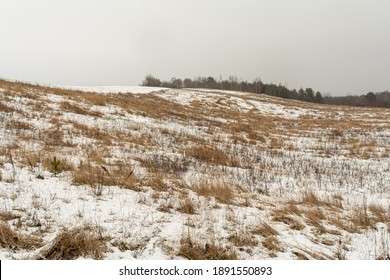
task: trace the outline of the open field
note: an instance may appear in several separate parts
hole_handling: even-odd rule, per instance
[[[119,93],[105,89],[99,93],[86,92],[92,88],[60,89],[0,80],[0,259],[77,259],[82,258],[107,259],[385,259],[390,255],[390,110],[321,105],[252,94],[211,90],[149,88],[128,93],[121,87]]]

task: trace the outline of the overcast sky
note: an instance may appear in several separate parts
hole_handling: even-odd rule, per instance
[[[390,89],[390,1],[385,0],[205,0],[0,0],[0,77],[47,84],[70,85],[138,85],[148,73],[163,79],[203,76],[226,77],[233,74],[247,81],[259,77],[265,82],[282,83],[290,88],[311,87],[315,90],[335,95],[348,94],[359,94]]]

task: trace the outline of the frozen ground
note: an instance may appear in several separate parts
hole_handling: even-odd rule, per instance
[[[94,235],[105,248],[102,255],[84,254],[78,258],[129,259],[156,259],[215,258],[227,255],[241,259],[383,259],[389,255],[390,197],[390,114],[389,110],[327,106],[280,99],[268,96],[211,90],[173,89],[130,87],[92,87],[52,88],[0,81],[0,220],[2,232],[13,231],[11,241],[0,235],[0,259],[30,259],[42,257],[64,231],[82,228]],[[25,241],[27,237],[39,241],[27,246],[12,240]],[[61,172],[54,172],[54,158],[58,159]],[[206,250],[215,245],[215,255]]]

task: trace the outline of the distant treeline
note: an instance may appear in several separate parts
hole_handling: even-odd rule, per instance
[[[309,102],[322,103],[324,102],[322,95],[319,91],[316,92],[310,88],[295,90],[296,89],[290,90],[286,86],[273,84],[264,83],[258,78],[253,81],[254,82],[242,81],[235,76],[231,76],[227,79],[223,79],[221,78],[217,80],[212,77],[198,77],[193,79],[187,78],[183,80],[178,78],[173,78],[169,81],[163,81],[151,75],[147,75],[142,83],[143,86],[165,87],[170,88],[201,88],[212,89],[227,90],[247,92],[257,93],[261,93],[282,98],[300,100]]]
[[[338,96],[340,97],[330,96],[324,96],[324,103],[328,104],[341,105],[359,106],[370,107],[375,107],[390,108],[390,91],[385,91],[376,93],[370,92],[364,95],[356,96],[358,95]]]
[[[281,84],[264,83],[258,78],[251,82],[241,80],[235,76],[231,76],[227,79],[220,78],[217,80],[213,77],[197,77],[193,79],[187,78],[183,80],[179,78],[173,78],[169,81],[163,81],[151,75],[147,75],[142,83],[143,86],[147,86],[173,88],[200,88],[226,90],[239,91],[245,92],[260,93],[283,98],[299,100],[308,102],[341,105],[375,107],[383,107],[390,108],[390,92],[388,91],[377,93],[370,92],[364,95],[356,96],[358,95],[341,96],[337,97],[333,96],[323,96],[319,90],[315,92],[312,88],[300,89],[298,90],[294,89],[290,90],[285,86]]]

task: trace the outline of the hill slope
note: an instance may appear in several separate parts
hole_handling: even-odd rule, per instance
[[[246,93],[184,89],[150,89],[129,93],[108,93],[107,87],[102,93],[37,86],[0,80],[0,226],[0,258],[41,258],[168,259],[172,258],[307,259],[384,259],[389,255],[390,197],[390,110],[330,106],[305,103]],[[68,247],[75,246],[84,250],[62,252]],[[69,236],[79,244],[71,246]]]

